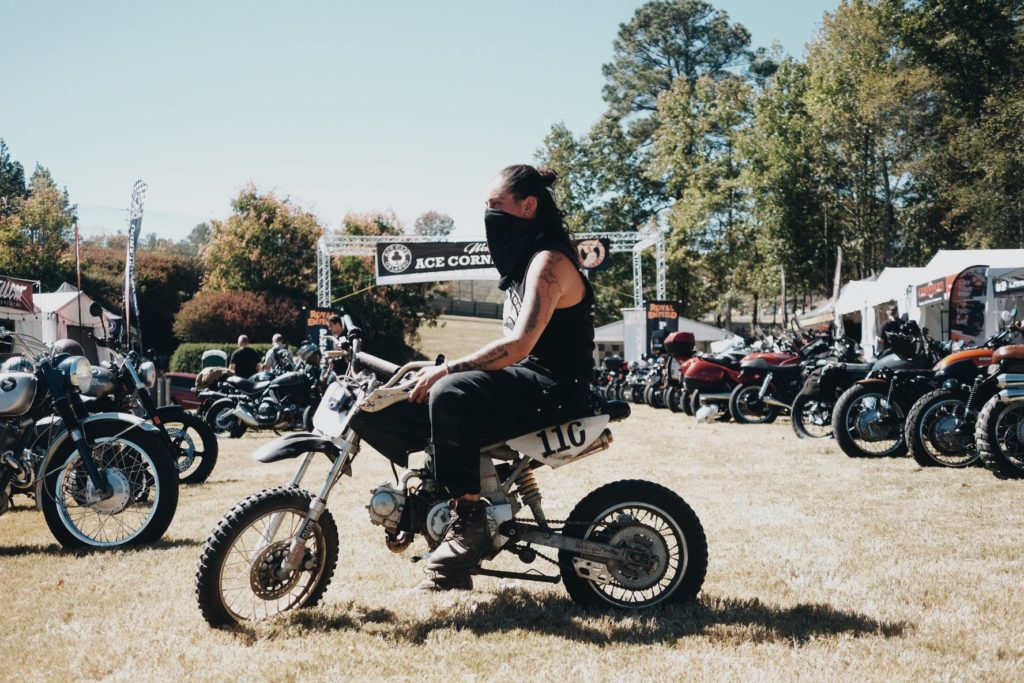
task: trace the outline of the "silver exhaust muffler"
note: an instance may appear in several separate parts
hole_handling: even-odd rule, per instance
[[[1001,402],[1006,403],[1012,403],[1024,401],[1024,386],[1012,386],[1001,391],[998,395]]]
[[[235,409],[229,410],[227,414],[236,418],[248,427],[259,428],[260,424],[256,418],[247,410],[242,405],[236,405]]]
[[[1007,373],[999,375],[996,381],[999,388],[1004,389],[1011,387],[1024,387],[1024,374]]]

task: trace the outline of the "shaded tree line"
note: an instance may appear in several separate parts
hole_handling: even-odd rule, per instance
[[[589,131],[577,134],[556,123],[543,142],[537,157],[563,175],[560,195],[571,230],[638,230],[655,224],[669,231],[669,297],[681,300],[692,317],[712,312],[723,323],[734,309],[774,309],[783,267],[792,307],[831,292],[837,246],[844,250],[844,277],[864,277],[887,266],[922,265],[940,248],[1024,247],[1024,84],[1019,77],[1024,65],[1023,2],[1011,0],[960,3],[949,0],[844,0],[823,22],[802,59],[751,46],[749,31],[703,0],[654,0],[639,8],[617,33],[611,62],[603,66],[605,112]],[[602,323],[631,304],[628,258],[618,256],[611,270],[595,275]]]

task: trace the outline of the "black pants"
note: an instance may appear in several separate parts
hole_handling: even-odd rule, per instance
[[[391,460],[404,467],[408,461],[408,453],[424,449],[429,438],[433,441],[435,477],[452,497],[480,493],[480,452],[483,447],[581,415],[590,389],[584,377],[559,379],[535,362],[528,360],[497,371],[476,371],[456,373],[443,378],[432,387],[428,404],[400,403],[376,413],[357,413],[350,424],[360,437]]]

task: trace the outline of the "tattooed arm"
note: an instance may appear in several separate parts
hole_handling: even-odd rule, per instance
[[[523,359],[530,353],[559,305],[565,299],[575,293],[565,284],[570,283],[583,288],[575,266],[564,254],[553,251],[544,251],[532,260],[527,274],[523,304],[513,332],[510,336],[491,342],[475,352],[449,362],[447,370],[444,366],[427,368],[419,372],[419,380],[410,397],[415,402],[425,401],[432,385],[445,374],[473,370],[499,370]]]

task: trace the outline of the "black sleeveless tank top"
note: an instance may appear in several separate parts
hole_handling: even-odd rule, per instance
[[[530,359],[559,379],[584,379],[589,383],[593,369],[594,333],[593,316],[594,294],[589,281],[580,273],[586,291],[580,302],[573,306],[555,310],[550,320],[529,355]],[[507,336],[513,331],[522,307],[525,290],[526,273],[532,260],[543,251],[559,251],[575,262],[575,256],[563,245],[556,242],[542,241],[521,272],[512,278],[511,286],[506,290],[503,320],[503,331]]]

